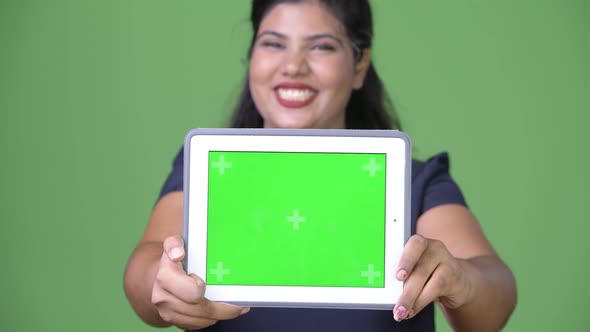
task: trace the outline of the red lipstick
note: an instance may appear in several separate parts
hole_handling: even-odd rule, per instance
[[[306,106],[313,102],[317,94],[317,90],[306,84],[293,82],[283,82],[285,83],[280,83],[275,86],[274,90],[278,103],[284,107],[291,108],[301,108]]]

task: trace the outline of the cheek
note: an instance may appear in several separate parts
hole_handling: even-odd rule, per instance
[[[249,65],[248,82],[251,95],[258,111],[263,118],[266,118],[266,110],[270,101],[269,98],[269,92],[271,92],[272,80],[275,66],[271,58],[257,55],[256,52],[252,54]]]
[[[248,82],[251,94],[254,100],[255,104],[259,104],[260,95],[263,89],[262,85],[264,81],[264,76],[259,68],[259,63],[251,60],[249,68]]]
[[[259,83],[270,82],[270,81],[275,70],[273,69],[276,67],[274,59],[270,57],[261,56],[258,52],[254,52],[250,60],[249,69],[249,74],[251,83]]]
[[[349,63],[341,61],[337,62],[333,62],[320,64],[315,65],[314,71],[318,80],[320,80],[323,87],[332,97],[337,96],[346,96],[350,94],[352,90],[353,76],[353,71]]]

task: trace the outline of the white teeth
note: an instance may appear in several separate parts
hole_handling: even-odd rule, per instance
[[[278,89],[278,93],[280,97],[281,98],[290,101],[303,101],[307,100],[312,97],[315,93],[314,91],[306,89]]]

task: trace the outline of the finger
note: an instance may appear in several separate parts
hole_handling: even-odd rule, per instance
[[[407,279],[409,275],[413,271],[414,267],[428,247],[428,239],[425,238],[419,235],[413,235],[408,241],[405,246],[396,271],[396,278],[401,281],[403,281]]]
[[[216,320],[204,317],[203,311],[200,305],[189,304],[170,294],[171,293],[166,293],[166,300],[162,303],[157,305],[158,312],[163,320],[186,330],[203,328],[215,324]]]
[[[186,330],[201,329],[215,324],[218,320],[215,320],[192,316],[173,311],[167,311],[160,314],[161,318],[165,321],[178,327],[181,329]]]
[[[226,303],[209,301],[205,298],[202,304],[204,308],[207,318],[219,320],[224,320],[233,319],[245,313],[249,312],[250,308],[244,307],[239,306]]]
[[[428,281],[427,281],[422,290],[416,299],[407,316],[407,318],[411,318],[422,310],[428,305],[444,294],[448,286],[449,275],[445,272],[446,268],[441,264],[434,272]]]
[[[418,264],[414,266],[413,270],[405,282],[403,290],[393,310],[395,320],[400,321],[407,317],[410,309],[414,308],[415,302],[431,275],[438,265],[439,262],[429,257],[424,257]]]
[[[152,294],[152,302],[155,303],[161,302],[161,299],[157,297],[159,295],[156,288],[160,288],[168,292],[186,302],[194,304],[199,303],[203,298],[205,290],[205,283],[195,275],[188,276],[185,271],[174,263],[170,261],[165,253],[163,253],[161,260],[160,268],[157,273]]]
[[[171,236],[165,239],[163,245],[164,251],[167,255],[169,259],[175,262],[179,262],[183,259],[185,255],[184,242],[180,235],[174,235],[176,236]]]
[[[164,294],[162,294],[163,301],[157,305],[158,311],[164,313],[175,312],[187,316],[213,320],[230,319],[249,312],[250,308],[243,307],[222,303],[218,303],[228,308],[239,313],[237,315],[233,314],[219,314],[220,309],[210,307],[217,302],[212,302],[204,299],[198,304],[193,304],[182,301],[181,299],[163,290]]]

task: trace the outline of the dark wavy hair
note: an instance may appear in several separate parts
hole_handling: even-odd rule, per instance
[[[357,90],[353,90],[346,109],[346,129],[401,129],[400,121],[395,112],[392,104],[374,67],[372,61],[365,76],[363,87]],[[373,22],[369,0],[317,0],[327,9],[342,23],[346,30],[348,36],[352,42],[355,59],[360,60],[363,50],[371,49],[373,36]],[[230,126],[234,128],[263,128],[263,119],[258,112],[250,91],[247,74],[240,96],[231,120]],[[248,53],[248,60],[250,58],[258,29],[263,18],[274,6],[284,3],[300,3],[307,0],[252,0],[251,14],[250,18],[253,30],[253,34]]]

